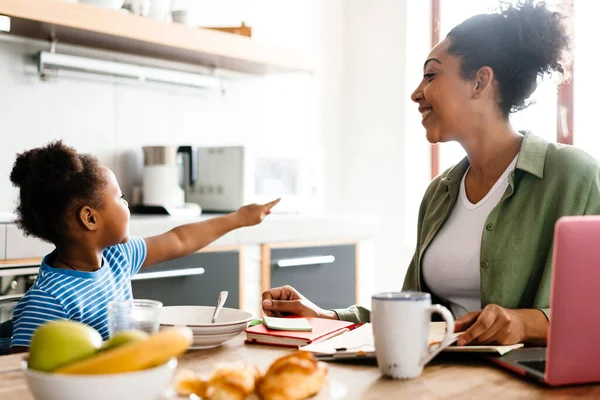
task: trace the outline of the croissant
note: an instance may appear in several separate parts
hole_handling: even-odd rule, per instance
[[[178,396],[189,397],[192,393],[202,398],[210,398],[214,392],[214,388],[210,387],[207,382],[199,378],[194,372],[187,370],[180,371],[175,379],[175,389]]]
[[[212,391],[205,397],[211,400],[242,400],[255,391],[256,382],[261,378],[261,372],[257,366],[238,362],[234,363],[222,364],[218,366],[209,380],[208,384]]]
[[[257,384],[257,392],[262,400],[301,400],[315,395],[321,390],[325,383],[328,371],[326,364],[322,362],[318,362],[314,356],[310,353],[302,351],[298,351],[297,353],[277,359],[269,368],[266,374]]]

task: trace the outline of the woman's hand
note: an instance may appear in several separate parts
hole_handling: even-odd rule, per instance
[[[240,226],[244,227],[256,225],[262,222],[265,217],[271,213],[271,209],[281,200],[280,198],[265,204],[252,204],[246,205],[237,210],[235,213],[239,221]]]
[[[315,317],[333,319],[338,319],[337,315],[334,311],[324,310],[319,307],[310,301],[291,286],[284,286],[275,288],[265,291],[262,295],[262,308],[267,316],[279,317],[286,314],[308,317]]]
[[[455,332],[465,331],[459,338],[457,343],[459,346],[466,345],[488,344],[509,345],[526,342],[545,345],[547,335],[548,321],[544,313],[536,309],[508,309],[492,304],[487,306],[482,311],[471,312],[455,321]]]

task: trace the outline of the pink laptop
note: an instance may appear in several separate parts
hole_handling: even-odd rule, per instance
[[[493,361],[513,371],[551,385],[561,385],[600,382],[600,216],[576,216],[560,218],[555,225],[551,299],[551,314],[547,348],[525,348],[511,352],[502,357],[494,358]]]

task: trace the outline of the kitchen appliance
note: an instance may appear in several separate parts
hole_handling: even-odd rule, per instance
[[[190,160],[195,158],[191,156],[192,148],[188,146],[148,146],[143,147],[144,159],[142,198],[141,206],[135,207],[134,212],[167,214],[175,216],[197,216],[201,214],[201,207],[196,203],[186,203],[181,173],[182,163],[181,154],[188,153]],[[195,182],[195,174],[187,174],[188,184],[192,186]]]
[[[254,149],[247,146],[233,146],[229,147],[201,147],[184,155],[184,187],[187,201],[200,204],[205,211],[216,212],[232,212],[244,205],[254,203],[265,203],[281,197],[282,201],[274,208],[273,212],[297,213],[318,207],[320,161],[318,152],[314,151],[301,154],[295,150],[276,150]]]

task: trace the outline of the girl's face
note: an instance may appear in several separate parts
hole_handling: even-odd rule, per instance
[[[103,240],[108,246],[127,242],[129,238],[129,224],[130,214],[127,201],[125,200],[114,173],[108,167],[101,166],[106,182],[103,191],[102,205],[98,210],[102,217],[102,232]]]

